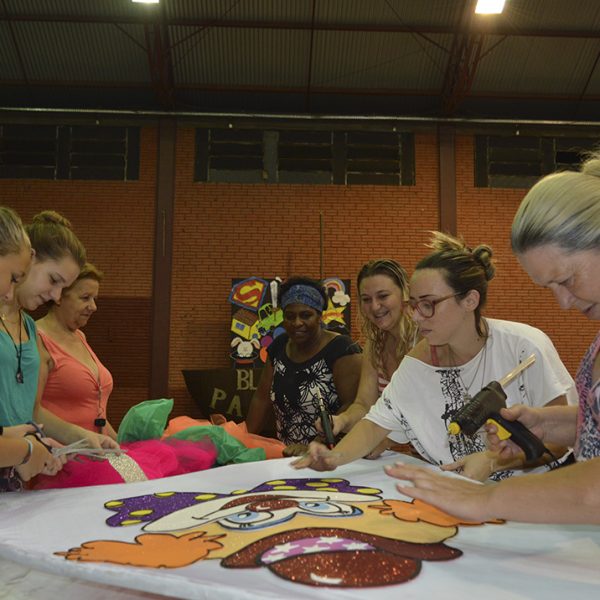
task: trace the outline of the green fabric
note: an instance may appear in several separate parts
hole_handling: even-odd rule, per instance
[[[185,429],[169,437],[168,439],[174,438],[182,440],[186,440],[197,441],[208,436],[216,447],[218,452],[217,461],[219,466],[231,463],[244,463],[265,460],[266,454],[264,448],[248,448],[228,433],[221,427],[217,426],[194,426]]]
[[[131,407],[124,417],[119,427],[117,439],[118,443],[139,441],[149,439],[156,439],[161,437],[167,424],[167,420],[173,408],[174,403],[173,399],[166,399],[162,399],[148,400]]]

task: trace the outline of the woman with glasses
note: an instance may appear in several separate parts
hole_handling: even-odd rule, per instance
[[[458,239],[436,232],[431,243],[432,253],[419,262],[411,279],[409,307],[422,339],[402,362],[380,398],[363,420],[329,454],[322,446],[312,445],[309,456],[297,463],[297,467],[310,466],[319,469],[328,469],[358,458],[392,431],[395,439],[411,442],[424,459],[478,480],[505,478],[513,474],[513,468],[523,466],[524,456],[512,456],[506,460],[497,453],[487,450],[483,432],[470,437],[463,434],[449,435],[448,428],[455,413],[489,382],[500,379],[533,353],[537,361],[506,387],[507,405],[522,404],[537,406],[567,404],[567,396],[575,397],[574,384],[550,340],[542,331],[524,324],[484,318],[481,311],[486,302],[488,282],[495,275],[491,249],[483,244],[472,250]]]
[[[510,420],[518,420],[547,444],[551,442],[574,447],[575,464],[540,476],[519,477],[493,485],[477,485],[444,477],[415,466],[397,464],[385,470],[390,476],[409,481],[412,485],[398,484],[399,491],[405,495],[423,500],[463,519],[482,521],[498,518],[526,522],[599,524],[600,517],[600,336],[598,334],[582,360],[576,379],[580,406],[556,407],[537,409],[522,405],[502,410],[502,416]],[[525,196],[514,218],[511,235],[512,248],[521,265],[535,283],[552,290],[561,309],[578,309],[587,319],[600,320],[600,152],[596,152],[581,167],[579,172],[566,171],[549,175],[538,182]],[[499,442],[494,433],[489,439],[504,456],[511,456],[518,450],[510,441]]]
[[[390,259],[380,259],[370,261],[363,265],[357,276],[357,286],[359,294],[362,333],[366,341],[361,369],[360,381],[355,400],[346,411],[332,417],[333,433],[348,432],[370,409],[384,390],[403,358],[415,346],[416,336],[416,326],[406,309],[409,294],[408,289],[408,275],[399,263]],[[386,438],[365,457],[374,459],[387,449],[392,448],[396,450],[410,452],[412,448],[408,445],[402,446],[394,443],[392,439]],[[316,421],[316,428],[321,430],[320,421]]]

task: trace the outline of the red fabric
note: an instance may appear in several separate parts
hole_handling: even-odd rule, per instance
[[[216,461],[217,451],[210,440],[188,441],[174,439],[165,441],[147,440],[122,444],[122,448],[126,448],[128,456],[136,461],[149,480],[203,470],[212,467]],[[76,487],[117,483],[123,483],[123,479],[107,460],[98,461],[79,456],[77,460],[70,460],[55,477],[40,475],[33,480],[32,489],[42,489]]]
[[[227,421],[223,415],[211,415],[211,421],[194,419],[188,416],[182,416],[171,419],[163,434],[163,439],[190,427],[198,426],[215,425],[223,427],[227,433],[242,443],[248,448],[264,448],[267,459],[278,458],[283,457],[283,451],[285,444],[279,440],[254,434],[248,432],[245,422],[238,424],[232,421]]]

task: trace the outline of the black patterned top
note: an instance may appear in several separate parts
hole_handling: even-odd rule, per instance
[[[273,366],[273,379],[270,392],[270,397],[274,409],[278,439],[289,445],[295,443],[308,444],[318,434],[314,424],[319,415],[318,404],[319,392],[328,411],[332,415],[339,411],[341,404],[333,379],[333,366],[337,359],[349,355],[361,353],[361,347],[348,336],[340,335],[335,337],[311,359],[301,363],[293,362],[286,354],[288,335],[284,333],[276,338],[268,348],[268,353]]]

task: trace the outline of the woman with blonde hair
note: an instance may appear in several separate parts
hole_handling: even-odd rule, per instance
[[[461,518],[475,520],[487,520],[495,518],[544,523],[600,523],[600,333],[588,348],[576,377],[580,406],[533,408],[522,405],[500,411],[505,418],[520,421],[544,442],[573,446],[576,464],[543,475],[514,478],[497,484],[482,486],[441,477],[422,468],[399,464],[386,470],[390,476],[409,481],[412,485],[398,484],[399,491],[408,496],[423,500]],[[521,265],[535,283],[551,290],[561,308],[578,310],[589,319],[600,320],[600,151],[583,163],[580,171],[555,173],[540,180],[525,196],[514,218],[511,235],[512,247]],[[506,459],[513,457],[519,450],[512,442],[499,440],[491,427],[491,444]]]
[[[21,488],[21,481],[27,481],[32,477],[42,472],[52,474],[59,470],[62,465],[62,461],[54,457],[35,435],[31,435],[35,430],[35,426],[14,424],[14,426],[0,427],[0,491],[13,491]],[[5,302],[12,302],[15,286],[25,277],[31,261],[31,245],[20,219],[15,212],[6,207],[0,207],[0,298]],[[0,314],[3,324],[5,316]]]
[[[379,259],[370,261],[363,265],[357,276],[357,286],[359,294],[361,326],[365,344],[360,380],[356,398],[350,407],[339,415],[333,416],[333,433],[347,432],[365,416],[384,390],[404,357],[414,346],[416,339],[416,326],[406,308],[408,300],[408,275],[399,263],[391,259]],[[392,447],[401,451],[410,451],[410,446],[394,446],[393,439],[386,438],[365,457],[376,458],[383,451]],[[321,425],[317,421],[317,428],[321,430]]]
[[[449,435],[447,430],[456,412],[464,406],[474,394],[491,381],[500,379],[534,352],[537,361],[506,387],[508,405],[523,403],[532,406],[567,403],[567,394],[574,396],[574,384],[549,338],[541,331],[521,323],[484,318],[482,312],[486,302],[488,283],[495,274],[491,248],[484,244],[471,249],[462,240],[435,231],[431,243],[432,252],[418,263],[410,282],[410,297],[408,305],[422,339],[405,357],[378,401],[369,412],[331,452],[314,443],[308,456],[296,465],[328,470],[364,455],[392,431],[398,441],[410,442],[425,460],[452,470],[462,471],[467,477],[484,480],[491,476],[499,479],[508,477],[524,464],[524,455],[504,460],[496,452],[487,451],[483,433],[471,437],[463,434]]]
[[[45,434],[63,444],[68,444],[84,439],[91,447],[119,448],[117,443],[110,438],[78,427],[59,418],[40,405],[38,395],[40,360],[36,327],[34,321],[23,309],[34,310],[46,302],[60,300],[62,290],[74,282],[86,260],[85,249],[71,228],[69,221],[54,211],[43,211],[34,217],[32,223],[25,228],[34,252],[29,270],[17,287],[13,298],[7,299],[0,308],[2,315],[0,337],[0,397],[4,398],[0,406],[0,426],[16,425],[32,421],[43,424]]]

